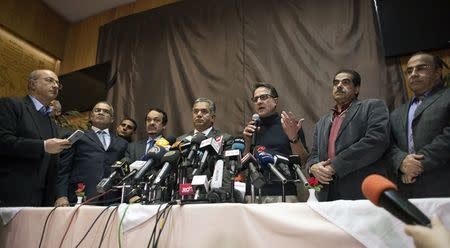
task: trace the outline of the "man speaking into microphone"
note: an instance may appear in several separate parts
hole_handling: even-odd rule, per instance
[[[302,126],[303,119],[297,119],[292,112],[287,112],[283,111],[280,115],[276,110],[278,103],[278,93],[274,86],[268,83],[257,83],[254,87],[252,101],[254,104],[254,109],[259,118],[259,121],[253,120],[248,123],[243,132],[245,144],[244,154],[251,152],[254,146],[265,146],[269,151],[287,156],[292,154],[299,155],[302,161],[306,161],[308,157],[308,152],[306,148],[306,144]],[[274,182],[265,185],[262,189],[263,202],[269,203],[281,201],[281,184]],[[286,193],[288,196],[285,201],[292,202],[298,202],[297,193],[295,185],[291,184],[286,184]],[[272,178],[271,172],[266,172],[264,176]]]

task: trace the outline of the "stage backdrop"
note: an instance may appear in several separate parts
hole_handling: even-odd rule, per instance
[[[111,61],[113,82],[107,98],[116,106],[117,119],[127,114],[138,120],[140,139],[145,135],[144,118],[149,107],[157,107],[166,111],[169,118],[166,134],[180,135],[192,129],[191,107],[193,100],[199,97],[211,98],[217,105],[216,127],[235,135],[241,134],[244,126],[251,118],[253,112],[251,103],[252,87],[255,82],[262,81],[273,83],[279,92],[279,110],[288,110],[305,119],[305,134],[310,148],[314,123],[333,106],[331,92],[334,73],[341,68],[351,68],[361,73],[362,79],[360,99],[381,98],[391,107],[405,100],[401,78],[397,67],[386,65],[378,32],[372,1],[344,0],[340,1],[294,0],[191,0],[177,3],[119,19],[101,27],[98,47],[97,62]]]

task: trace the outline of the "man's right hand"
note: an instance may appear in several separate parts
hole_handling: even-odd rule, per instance
[[[328,160],[319,162],[315,164],[314,164],[310,167],[310,171],[314,176],[315,178],[319,180],[320,183],[325,184],[329,184],[330,180],[331,182],[332,180],[333,173],[328,169],[325,167],[331,165],[331,161],[329,158]]]
[[[249,147],[251,143],[253,133],[254,133],[256,129],[255,123],[252,119],[252,121],[248,122],[247,126],[244,128],[243,133],[243,137],[245,142],[246,148],[247,146]]]
[[[61,152],[63,150],[71,147],[71,143],[66,139],[53,138],[45,140],[44,146],[45,152],[52,154],[56,154]]]
[[[400,167],[400,171],[404,174],[412,178],[412,177],[416,177],[422,173],[423,171],[423,166],[420,160],[424,159],[424,155],[412,154],[408,154],[404,159]]]
[[[69,202],[67,197],[63,196],[64,197],[59,197],[55,202],[55,207],[69,207]]]

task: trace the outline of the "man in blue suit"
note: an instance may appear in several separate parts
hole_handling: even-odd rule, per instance
[[[389,114],[385,103],[379,99],[358,100],[361,78],[357,72],[352,70],[341,70],[335,74],[332,93],[336,104],[330,113],[323,116],[316,124],[313,141],[313,148],[306,165],[312,175],[318,179],[324,186],[318,195],[319,201],[329,201],[341,199],[364,199],[361,189],[361,184],[365,177],[373,173],[385,174],[385,169],[383,165],[377,162],[389,145]]]
[[[61,153],[56,181],[56,193],[57,199],[54,206],[67,206],[71,203],[77,202],[75,193],[78,183],[85,183],[85,195],[87,199],[91,198],[97,194],[96,187],[102,178],[108,177],[111,173],[111,166],[114,162],[123,158],[127,148],[128,142],[117,136],[109,130],[113,121],[113,108],[108,102],[100,102],[95,105],[90,114],[90,119],[92,127],[86,131],[83,137],[79,140],[69,149]]]
[[[417,53],[410,58],[407,64],[408,85],[414,95],[410,101],[393,111],[390,117],[392,143],[386,156],[401,193],[409,198],[434,197],[450,197],[450,89],[443,86],[442,69],[445,64],[439,57],[425,53]]]

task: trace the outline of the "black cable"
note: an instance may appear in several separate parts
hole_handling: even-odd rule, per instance
[[[93,222],[90,226],[86,233],[85,234],[79,242],[75,247],[77,247],[82,243],[89,233],[95,224],[98,220],[103,214],[105,211],[109,209],[112,205],[110,205],[108,206],[100,212]]]
[[[164,228],[169,215],[173,206],[174,205],[169,205],[165,208],[168,210],[164,210],[164,215],[165,213],[164,219],[164,223],[163,223],[161,228],[158,234],[156,241],[156,245],[154,247],[156,248],[158,244],[159,240],[159,239]]]
[[[160,216],[158,216],[160,210],[163,204],[160,204],[157,210],[155,222],[154,228],[153,228],[151,236],[147,246],[147,248],[149,248],[151,243],[152,243],[152,239],[153,241],[155,234],[156,236],[156,230],[157,226]]]
[[[103,231],[101,239],[98,247],[100,248],[103,242],[105,235],[108,225],[109,222],[112,215],[112,214],[116,212],[118,208],[118,205],[112,212],[111,210],[110,216],[109,214],[106,224],[105,222],[105,227]]]
[[[41,235],[41,236],[39,244],[39,248],[41,247],[43,240],[44,236],[48,221],[53,212],[55,211],[57,207],[54,207],[49,213],[46,218],[43,229]]]

